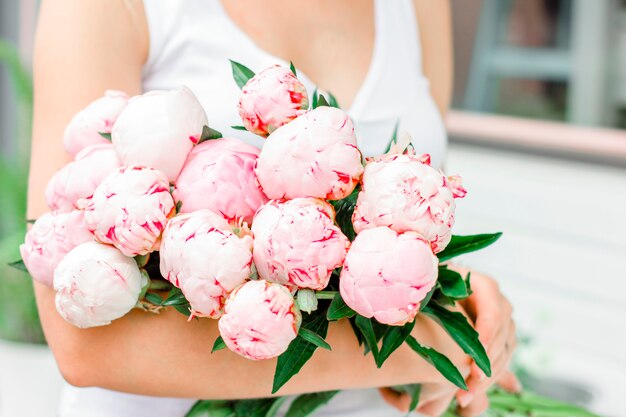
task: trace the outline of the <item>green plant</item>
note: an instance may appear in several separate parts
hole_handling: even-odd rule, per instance
[[[15,150],[13,155],[0,155],[0,188],[3,194],[0,200],[0,338],[26,342],[44,343],[44,339],[39,323],[31,281],[26,274],[9,267],[6,263],[19,259],[19,245],[22,241],[26,228],[26,195],[27,191],[28,147],[32,114],[33,92],[31,76],[20,60],[17,50],[11,43],[0,39],[0,64],[6,68],[14,90],[15,104],[18,110],[19,119],[17,134],[14,140]]]

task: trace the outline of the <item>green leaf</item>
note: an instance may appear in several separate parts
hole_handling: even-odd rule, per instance
[[[491,367],[489,359],[475,329],[469,324],[465,316],[460,313],[450,311],[436,303],[432,303],[421,311],[430,316],[438,322],[463,350],[466,353],[475,361],[477,365],[487,376],[491,376]]]
[[[253,77],[254,77],[255,73],[245,66],[230,59],[233,78],[240,89],[243,88],[246,83]]]
[[[324,95],[320,94],[319,95],[316,108],[324,106],[329,107],[329,104]]]
[[[206,124],[203,128],[200,140],[199,139],[198,143],[201,143],[207,140],[210,140],[219,139],[223,137],[222,133],[214,129],[213,129],[207,125]]]
[[[268,410],[266,414],[265,413],[265,417],[275,417],[278,412],[280,408],[289,398],[290,397],[284,396],[280,397],[276,397],[275,401],[274,402]]]
[[[304,394],[300,395],[293,401],[285,415],[285,417],[305,417],[310,415],[322,406],[328,403],[339,391],[326,391],[328,392],[323,392]]]
[[[36,219],[27,219],[26,222],[28,224],[34,224],[36,221]]]
[[[190,315],[190,309],[189,304],[184,304],[186,305],[174,305],[173,307],[179,312],[187,317]]]
[[[154,293],[147,293],[144,298],[149,302],[154,305],[161,306],[163,302],[163,299],[158,294]]]
[[[304,328],[300,328],[298,335],[299,336],[308,342],[312,343],[318,347],[328,350],[332,350],[331,346],[320,336],[313,332],[309,330]]]
[[[180,200],[176,202],[176,206],[175,207],[176,213],[180,213],[180,212],[182,208],[183,203],[182,200]]]
[[[415,326],[415,322],[414,321],[401,326],[390,326],[382,337],[382,346],[379,355],[379,359],[376,364],[380,368],[393,352],[403,344]]]
[[[412,411],[416,409],[419,403],[419,399],[421,391],[421,384],[409,384],[411,385],[407,385],[407,391],[411,398],[411,402],[409,406],[409,410]]]
[[[245,126],[238,125],[234,125],[230,127],[235,130],[245,131],[247,130]]]
[[[328,102],[329,102],[330,107],[339,108],[341,108],[340,107],[336,98],[332,93],[328,93],[329,98]]]
[[[434,286],[425,297],[420,304],[420,311],[427,307],[427,306],[430,302],[432,298],[434,293],[438,290],[437,286]]]
[[[167,299],[163,303],[162,305],[165,306],[188,305],[189,303],[180,289],[175,287],[171,287],[173,288],[169,291]]]
[[[458,272],[451,270],[444,266],[439,267],[438,283],[441,289],[442,293],[448,297],[455,299],[463,299],[469,296],[468,290],[465,282],[462,277]]]
[[[429,347],[421,345],[413,336],[409,336],[406,340],[406,342],[414,351],[431,364],[448,380],[461,389],[467,390],[467,386],[463,377],[456,367],[446,356]]]
[[[190,411],[184,417],[236,417],[230,401],[218,400],[201,400],[196,402]]]
[[[519,394],[505,392],[501,390],[492,390],[488,395],[490,406],[489,410],[497,415],[510,416],[515,416],[552,417],[600,417],[578,406],[564,403],[558,400],[542,397],[532,393],[526,392]]]
[[[337,224],[349,240],[353,241],[356,236],[352,222],[352,217],[360,189],[357,185],[350,195],[343,199],[339,200],[330,201],[334,208],[336,213],[335,220]]]
[[[468,272],[466,277],[464,281],[469,295],[471,295],[473,292],[471,284],[471,272]]]
[[[347,305],[342,298],[340,293],[337,293],[331,302],[327,312],[327,320],[332,321],[338,320],[344,318],[349,318],[354,316],[357,313]]]
[[[112,141],[112,137],[111,133],[98,132],[100,136],[104,138],[109,141]]]
[[[273,398],[266,398],[243,400],[237,400],[234,404],[234,409],[236,417],[265,417],[270,410],[278,399],[278,397]]]
[[[272,394],[276,393],[292,376],[299,372],[306,362],[310,359],[317,347],[316,345],[297,336],[290,344],[286,351],[278,357],[273,383]],[[313,313],[304,317],[301,327],[311,331],[325,339],[328,329],[328,322],[324,314],[320,312],[322,308]]]
[[[21,259],[19,260],[8,263],[8,267],[9,266],[13,268],[24,272],[28,272],[28,271],[24,262]]]
[[[463,236],[453,235],[450,242],[446,248],[437,255],[440,262],[443,262],[457,256],[482,249],[494,243],[503,235],[500,231],[499,233]]]
[[[314,89],[311,101],[311,109],[314,109],[318,107],[319,94],[317,88]]]
[[[211,353],[224,349],[227,347],[222,337],[220,336],[218,336],[214,343],[212,348]]]
[[[290,69],[293,74],[293,75],[297,77],[297,71],[293,63],[293,62],[290,61]]]
[[[360,331],[363,337],[366,347],[371,351],[376,363],[380,362],[379,361],[378,339],[374,330],[371,318],[366,318],[358,314],[355,319],[355,323],[357,327]]]

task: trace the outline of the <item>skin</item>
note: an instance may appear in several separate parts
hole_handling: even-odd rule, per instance
[[[275,361],[248,361],[226,350],[210,355],[210,347],[219,333],[214,320],[188,321],[177,312],[167,310],[157,316],[137,310],[105,327],[80,330],[66,323],[55,311],[53,290],[34,283],[42,323],[48,341],[63,375],[72,384],[78,386],[96,386],[138,394],[219,399],[269,396]],[[120,89],[132,95],[141,93],[141,69],[147,57],[149,40],[142,1],[136,0],[43,0],[36,37],[34,61],[35,102],[28,212],[29,218],[35,218],[47,211],[44,192],[48,179],[70,159],[62,147],[62,133],[73,114],[101,95],[105,89]],[[367,73],[374,39],[373,8],[358,0],[326,0],[299,2],[284,0],[258,0],[254,2],[224,0],[223,5],[229,15],[260,47],[277,56],[292,60],[320,86],[334,93],[343,107],[349,107]],[[390,386],[408,383],[424,383],[421,411],[436,416],[458,391],[407,347],[400,348],[380,370],[375,367],[371,358],[363,356],[346,321],[331,323],[327,339],[334,351],[318,350],[306,367],[280,391],[281,395],[324,390]],[[428,0],[415,0],[424,57],[424,72],[431,82],[431,91],[443,114],[449,105],[451,87],[451,48],[449,5],[445,0],[426,6]],[[506,340],[511,339],[511,315],[505,299],[490,278],[475,276],[473,282],[478,292],[464,305],[482,337],[487,341],[492,362],[505,370],[512,348],[505,350]],[[470,361],[441,329],[429,319],[419,316],[414,331],[415,337],[447,355],[469,379],[475,397],[467,401],[466,415],[473,415],[484,403],[484,391],[495,379],[481,381]],[[405,397],[383,390],[383,396],[398,408],[409,407]],[[298,15],[301,19],[282,19],[274,10],[282,10],[285,15]],[[241,374],[256,384],[241,384]],[[297,31],[300,36],[288,36]]]

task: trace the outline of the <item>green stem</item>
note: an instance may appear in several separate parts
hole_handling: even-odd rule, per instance
[[[157,281],[156,279],[150,281],[149,290],[156,291],[164,291],[168,290],[172,288],[172,284],[167,281],[159,279]]]
[[[338,292],[339,291],[316,291],[315,294],[317,299],[320,300],[324,299],[328,300],[332,300]]]

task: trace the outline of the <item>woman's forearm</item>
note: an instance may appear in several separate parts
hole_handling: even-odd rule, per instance
[[[187,321],[183,315],[171,309],[157,315],[136,311],[108,326],[83,330],[75,328],[63,321],[54,309],[54,295],[50,289],[37,285],[37,297],[45,331],[62,373],[71,384],[82,386],[97,386],[120,391],[147,395],[218,399],[247,398],[270,396],[276,360],[252,361],[242,358],[227,350],[210,353],[212,345],[218,335],[216,321],[207,319]],[[409,383],[442,381],[439,373],[406,347],[401,347],[385,364],[381,369],[377,369],[371,356],[363,356],[363,349],[359,347],[348,322],[344,320],[330,325],[327,340],[333,348],[332,352],[319,349],[299,373],[279,391],[279,395],[328,390],[388,386]],[[467,374],[470,361],[431,320],[419,316],[413,333],[425,344],[435,347],[446,354]]]

